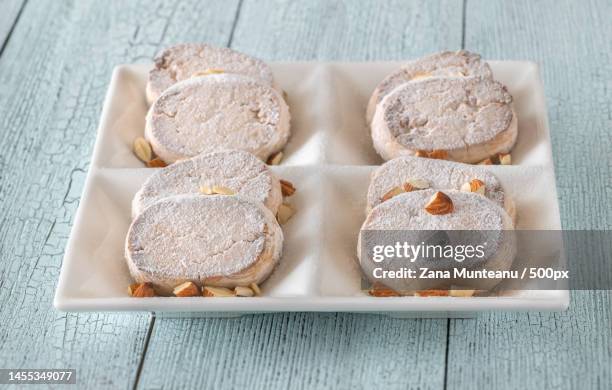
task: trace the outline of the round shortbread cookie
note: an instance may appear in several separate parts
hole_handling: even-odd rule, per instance
[[[212,195],[181,195],[162,200],[145,209],[131,224],[126,241],[126,259],[131,275],[137,283],[150,282],[159,293],[168,294],[178,285],[186,281],[192,281],[199,285],[231,287],[260,283],[268,277],[281,257],[283,234],[273,214],[259,203],[236,196]]]
[[[433,54],[410,62],[400,68],[386,77],[376,88],[372,94],[368,103],[366,116],[369,124],[373,117],[377,106],[387,94],[400,85],[407,82],[433,77],[475,77],[492,78],[492,72],[488,64],[484,61],[482,61],[480,55],[463,50],[453,52],[447,51]]]
[[[478,179],[484,183],[484,194],[488,199],[505,209],[514,222],[515,214],[514,202],[505,192],[498,178],[484,167],[434,159],[422,158],[410,156],[402,156],[389,161],[377,168],[372,174],[367,196],[366,212],[368,213],[375,207],[383,202],[383,197],[395,188],[401,188],[409,181],[424,181],[427,189],[442,190],[461,190],[462,186],[474,179]],[[415,191],[420,189],[415,187]]]
[[[282,194],[279,180],[266,164],[250,153],[236,150],[228,150],[197,156],[187,160],[180,161],[165,168],[157,170],[153,175],[149,177],[135,196],[132,203],[132,214],[134,218],[142,212],[145,208],[162,199],[181,194],[200,194],[202,189],[217,186],[228,188],[238,195],[264,204],[275,216],[282,201]]]
[[[272,86],[273,82],[273,77],[271,69],[267,64],[258,59],[231,49],[211,46],[207,44],[188,43],[190,44],[180,44],[167,48],[154,58],[155,66],[149,73],[146,94],[149,104],[156,100],[165,90],[177,82],[201,75],[219,72],[244,75],[259,80],[267,85]]]
[[[515,143],[517,135],[517,122],[512,103],[512,97],[504,86],[498,82],[490,79],[476,78],[432,78],[421,81],[402,84],[384,98],[376,112],[372,122],[372,135],[374,147],[386,161],[402,155],[414,155],[418,151],[445,150],[450,160],[469,163],[476,163],[496,154],[509,152]]]
[[[194,78],[177,83],[165,91],[150,108],[146,118],[145,137],[150,143],[155,153],[163,160],[168,163],[202,154],[225,149],[235,149],[248,151],[264,161],[272,154],[281,150],[287,142],[290,134],[289,124],[290,120],[289,110],[281,95],[274,89],[252,79],[236,75],[223,74]]]
[[[400,194],[380,204],[372,210],[361,227],[361,231],[380,231],[384,239],[384,232],[393,231],[403,231],[410,239],[410,244],[429,243],[432,237],[437,237],[441,232],[452,245],[468,243],[485,244],[484,257],[462,264],[471,269],[506,270],[510,268],[516,254],[516,241],[512,221],[505,211],[496,204],[485,197],[477,194],[451,190],[443,191],[453,202],[454,211],[441,215],[433,215],[424,209],[437,190],[423,190]],[[386,279],[382,283],[398,292],[450,287],[452,281],[401,278],[395,279]],[[388,270],[395,270],[407,265],[402,262],[377,263],[366,256],[362,257],[361,248],[362,234],[360,234],[357,251],[364,274],[373,282],[382,282],[373,277],[373,270],[377,267],[383,267]],[[416,262],[410,266],[417,268],[425,266],[432,270],[447,269],[455,263],[438,260],[425,263]],[[478,281],[478,288],[487,290],[499,282],[492,279],[491,281]],[[395,244],[389,241],[385,244]]]

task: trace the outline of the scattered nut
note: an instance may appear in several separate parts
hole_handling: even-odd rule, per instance
[[[512,163],[512,161],[511,154],[507,153],[509,154],[499,154],[498,157],[501,165],[511,165]]]
[[[194,283],[190,281],[181,284],[177,286],[173,289],[173,294],[178,297],[186,297],[199,296],[200,294],[200,290],[198,286]]]
[[[394,187],[382,196],[381,201],[383,202],[388,200],[404,192],[404,189],[401,187]]]
[[[214,194],[227,195],[234,195],[235,193],[233,190],[227,187],[221,186],[216,186],[216,185],[212,187],[212,191]]]
[[[454,208],[453,202],[449,196],[442,192],[438,191],[432,196],[427,204],[426,203],[425,210],[432,215],[442,215],[447,214],[453,212]]]
[[[206,195],[210,195],[214,194],[214,193],[211,187],[210,187],[206,185],[202,185],[204,186],[200,186],[200,192]]]
[[[147,165],[147,167],[154,168],[163,168],[167,166],[167,165],[164,161],[157,157],[156,157],[146,163]]]
[[[205,286],[202,291],[202,295],[206,297],[231,297],[235,296],[234,292],[231,290],[227,288],[223,287],[219,287]]]
[[[283,152],[281,151],[269,157],[267,163],[269,165],[279,165],[283,158]]]
[[[425,180],[421,179],[410,179],[405,182],[415,189],[428,189],[430,186],[429,182]]]
[[[442,296],[448,296],[450,291],[446,290],[433,289],[429,289],[427,290],[422,290],[415,292],[415,296],[421,297]]]
[[[242,286],[236,286],[234,290],[235,295],[241,297],[251,297],[254,295],[254,291],[251,288]]]
[[[472,297],[475,293],[476,290],[472,289],[455,289],[451,288],[449,295],[453,297]]]
[[[489,158],[488,158],[484,160],[482,160],[482,161],[477,164],[479,165],[493,165],[493,161]]]
[[[412,81],[431,77],[431,73],[429,72],[418,72],[412,76],[410,80]]]
[[[368,291],[368,294],[375,297],[397,297],[401,296],[399,293],[394,290],[389,288],[381,283],[377,282],[375,282]]]
[[[146,297],[152,297],[157,296],[151,284],[147,282],[145,283],[136,283],[129,286],[128,291],[130,296],[139,298]]]
[[[470,188],[470,192],[474,192],[479,194],[481,195],[485,195],[485,183],[482,181],[478,179],[473,179],[469,182]]]
[[[284,224],[295,214],[295,210],[288,204],[284,203],[280,205],[280,206],[277,213],[277,219],[280,224]]]
[[[225,73],[223,69],[211,68],[209,68],[202,71],[199,71],[191,75],[193,76],[190,77],[196,77],[209,75],[214,74],[220,74]]]
[[[460,191],[465,192],[471,192],[471,186],[469,182],[466,182],[461,186]]]
[[[441,159],[446,160],[448,157],[448,153],[444,150],[434,150],[428,153],[428,157],[434,159]]]
[[[281,179],[280,178],[280,183],[281,187],[282,195],[287,197],[292,195],[295,193],[296,189],[291,182]]]
[[[415,156],[418,157],[423,157],[435,159],[444,159],[444,160],[448,159],[448,155],[447,151],[443,150],[435,150],[431,151],[419,150],[415,152]]]
[[[261,296],[262,294],[260,287],[255,283],[251,283],[249,286],[253,292],[254,292],[256,296]]]
[[[133,150],[135,155],[142,161],[146,163],[150,162],[152,159],[152,150],[149,142],[142,137],[139,137],[134,140],[133,145]]]

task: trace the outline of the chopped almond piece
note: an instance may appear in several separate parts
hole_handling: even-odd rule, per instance
[[[173,294],[178,297],[185,297],[200,296],[200,290],[198,286],[194,283],[190,281],[189,281],[176,286],[173,290]]]
[[[167,166],[167,165],[164,161],[157,157],[147,162],[147,167],[152,168],[163,168]]]
[[[281,189],[283,196],[289,197],[287,196],[291,196],[295,193],[296,189],[291,182],[281,179],[280,180]]]
[[[130,296],[139,298],[146,297],[152,297],[157,296],[153,288],[151,283],[145,282],[147,283],[137,283],[130,285],[128,291]]]
[[[441,215],[448,214],[454,211],[454,206],[452,201],[449,196],[442,192],[438,191],[431,197],[425,208],[427,212],[433,215]]]

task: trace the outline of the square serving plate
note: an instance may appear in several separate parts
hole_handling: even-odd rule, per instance
[[[295,62],[271,64],[279,86],[287,92],[292,118],[292,136],[286,148],[283,163],[272,168],[278,175],[293,182],[298,189],[291,202],[298,212],[283,228],[285,236],[283,258],[271,277],[262,285],[263,297],[213,299],[160,297],[141,299],[128,298],[127,288],[131,280],[124,258],[124,241],[130,222],[130,206],[132,197],[153,170],[144,166],[133,154],[131,147],[134,138],[143,135],[146,107],[144,92],[149,65],[122,65],[115,68],[105,101],[91,164],[84,190],[67,245],[54,301],[55,307],[64,311],[148,311],[170,316],[232,316],[248,313],[290,311],[336,311],[386,313],[397,316],[460,316],[485,310],[564,310],[570,304],[568,291],[527,290],[513,296],[457,298],[451,297],[419,297],[377,298],[368,296],[361,288],[361,275],[355,260],[358,232],[363,221],[369,175],[382,161],[374,151],[364,116],[367,100],[378,82],[399,66],[399,62],[342,63]],[[517,230],[561,230],[544,92],[536,63],[514,61],[489,61],[496,79],[505,84],[514,98],[519,124],[518,142],[512,152],[513,166],[486,166],[496,174],[515,201],[518,213]]]

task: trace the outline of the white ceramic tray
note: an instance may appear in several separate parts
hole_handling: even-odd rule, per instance
[[[142,299],[129,298],[126,291],[131,280],[123,255],[124,239],[130,223],[130,203],[134,194],[153,170],[143,166],[132,153],[131,146],[134,138],[143,134],[146,106],[144,94],[148,65],[124,65],[115,67],[105,101],[90,169],[66,250],[54,303],[56,308],[66,311],[151,311],[159,314],[184,315],[235,315],[255,312],[308,311],[388,312],[400,316],[444,316],[488,310],[563,310],[569,305],[568,291],[525,291],[512,297],[426,297],[374,298],[361,291],[360,272],[355,262],[357,237],[363,218],[370,171],[383,162],[374,151],[364,117],[367,100],[375,85],[391,71],[400,66],[399,62],[331,63],[271,63],[277,83],[287,92],[292,116],[292,134],[281,165],[273,168],[278,175],[293,182],[298,190],[290,200],[298,212],[283,228],[285,234],[284,253],[280,265],[262,286],[264,297],[210,299],[161,297]],[[561,230],[544,93],[536,64],[530,62],[490,61],[495,77],[507,86],[514,98],[519,122],[518,141],[512,153],[514,166],[488,166],[502,182],[517,204],[519,230]]]

